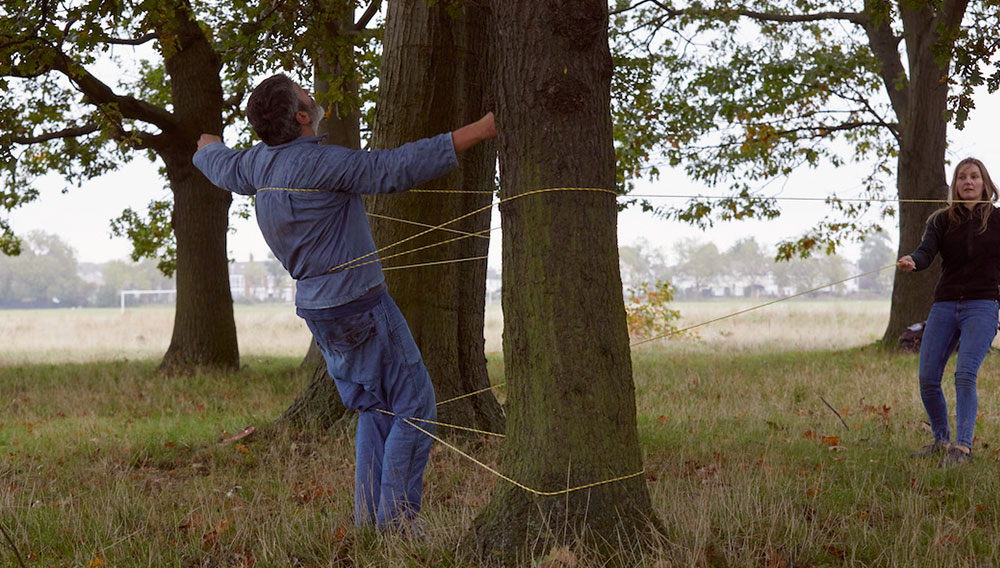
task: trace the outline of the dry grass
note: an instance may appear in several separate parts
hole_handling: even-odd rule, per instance
[[[86,362],[127,359],[154,359],[163,355],[169,343],[173,320],[173,309],[169,307],[128,308],[123,314],[117,309],[3,311],[0,320],[0,364],[36,362]],[[683,350],[716,349],[721,345],[738,350],[803,350],[841,348],[871,343],[881,336],[888,313],[888,301],[793,301],[770,306],[698,328],[698,341],[660,341],[657,346]],[[289,305],[235,305],[235,313],[240,352],[247,356],[301,357],[311,340],[307,328]],[[726,300],[722,301],[677,303],[682,317],[680,326],[694,325],[758,305],[759,301]],[[485,327],[486,354],[501,354],[503,318],[499,304],[487,308]]]
[[[348,432],[275,432],[238,443],[217,444],[218,439],[251,423],[262,426],[286,407],[306,381],[294,372],[303,344],[291,311],[253,309],[241,314],[241,335],[254,334],[259,356],[244,344],[244,368],[237,374],[162,378],[154,373],[157,351],[130,343],[128,332],[110,330],[118,312],[97,313],[104,322],[75,322],[87,313],[6,312],[0,319],[5,365],[0,365],[0,516],[28,566],[78,567],[147,566],[209,567],[464,566],[456,552],[498,480],[437,444],[425,477],[426,542],[351,527],[353,449]],[[670,566],[991,566],[1000,564],[1000,482],[995,470],[1000,448],[1000,360],[990,355],[982,367],[975,463],[948,470],[906,456],[929,438],[916,387],[916,358],[862,346],[880,334],[885,314],[871,304],[803,302],[772,307],[734,324],[730,336],[706,326],[700,342],[670,341],[639,350],[633,355],[639,428],[649,490],[667,532],[651,554],[630,557],[626,564],[659,568]],[[86,360],[86,349],[74,345],[73,336],[86,331],[124,343],[108,346],[89,336],[90,350],[117,354],[115,362],[10,364],[11,357]],[[556,549],[530,564],[550,568],[602,566],[582,550]],[[681,305],[686,319],[704,321],[735,306],[716,303]],[[465,449],[491,464],[499,463],[499,443],[476,443]],[[65,334],[58,352],[38,348],[28,333]],[[0,540],[0,566],[15,565],[10,549]],[[846,429],[820,398],[832,403],[848,424]],[[136,361],[143,348],[154,352],[149,361]],[[499,358],[492,356],[491,373],[500,374]]]
[[[760,308],[697,328],[696,332],[700,342],[714,350],[721,346],[731,347],[742,350],[794,351],[824,349],[836,349],[869,344],[881,338],[888,318],[890,305],[888,300],[791,300]],[[681,312],[680,328],[694,325],[756,307],[771,300],[729,300],[677,303],[673,306]]]
[[[174,312],[172,306],[129,308],[123,314],[118,308],[96,309],[15,310],[3,311],[0,317],[0,364],[36,362],[89,362],[128,359],[154,359],[162,356],[168,347],[172,331]],[[295,315],[291,305],[235,305],[234,311],[241,354],[260,356],[304,356],[311,337],[303,321]]]

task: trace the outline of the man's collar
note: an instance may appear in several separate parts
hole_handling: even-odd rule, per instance
[[[322,135],[320,136],[301,136],[295,139],[285,143],[272,146],[264,145],[270,149],[279,149],[289,147],[294,145],[310,143],[317,144],[328,136]]]

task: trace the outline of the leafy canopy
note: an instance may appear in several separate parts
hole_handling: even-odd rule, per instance
[[[239,110],[255,80],[280,68],[304,84],[316,57],[345,57],[346,50],[360,50],[360,64],[332,82],[336,87],[351,80],[351,73],[372,73],[377,35],[360,27],[332,37],[329,32],[361,3],[355,0],[323,2],[296,0],[215,2],[172,0],[110,1],[100,0],[27,2],[23,0],[1,0],[0,5],[0,204],[7,213],[39,198],[38,178],[53,173],[65,182],[63,192],[117,168],[143,150],[154,161],[166,138],[191,135],[179,130],[172,103],[174,96],[192,96],[173,92],[164,60],[180,49],[182,22],[194,20],[221,61],[219,79],[226,97],[223,126],[235,129],[239,144],[249,144],[252,138]],[[167,194],[151,202],[145,215],[129,209],[113,222],[113,232],[133,239],[133,258],[159,256],[164,272],[173,271],[174,241],[170,220],[171,197]],[[0,252],[17,255],[21,246],[7,219],[0,217]],[[336,91],[318,96],[324,104],[360,104],[356,96]],[[370,3],[369,20],[381,2]]]
[[[638,178],[657,179],[662,166],[681,167],[691,179],[726,190],[722,200],[694,199],[682,208],[658,208],[645,200],[639,204],[663,216],[708,228],[716,222],[754,217],[771,219],[781,215],[776,200],[766,192],[767,183],[803,167],[860,163],[869,168],[860,197],[863,201],[842,201],[832,194],[828,201],[835,213],[797,241],[782,243],[778,256],[807,255],[820,246],[830,253],[847,238],[858,240],[881,229],[880,223],[897,213],[886,184],[893,178],[901,133],[897,94],[908,87],[906,43],[927,38],[904,38],[900,9],[923,10],[943,20],[943,11],[960,9],[962,3],[951,0],[904,0],[905,8],[890,0],[846,1],[792,0],[702,1],[618,0],[612,4],[611,28],[617,67],[614,110],[620,182],[627,191]],[[953,120],[960,129],[974,106],[971,89],[984,84],[993,92],[1000,83],[1000,71],[985,74],[1000,42],[999,1],[972,2],[956,29],[937,29],[941,37],[932,47],[939,65],[953,64],[948,115],[930,119]]]

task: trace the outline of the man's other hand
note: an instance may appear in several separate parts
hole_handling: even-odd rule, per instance
[[[203,133],[199,138],[197,142],[197,149],[199,150],[208,145],[217,142],[221,142],[222,140],[219,136]]]
[[[497,134],[493,112],[489,112],[477,121],[464,126],[454,131],[452,134],[453,141],[456,152],[462,152],[483,141],[496,138]]]

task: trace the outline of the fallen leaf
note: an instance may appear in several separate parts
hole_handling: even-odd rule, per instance
[[[541,568],[574,568],[578,565],[578,560],[575,554],[566,546],[562,546],[554,549],[549,553],[540,565]]]
[[[703,484],[713,483],[719,480],[720,472],[720,467],[716,464],[709,464],[696,470],[696,475]]]
[[[836,446],[839,442],[839,437],[835,436],[821,436],[821,442],[829,446]]]
[[[844,550],[834,546],[833,545],[824,546],[824,548],[828,553],[837,558],[844,558],[845,554]]]
[[[255,430],[255,426],[249,425],[240,432],[234,435],[229,437],[225,437],[226,432],[223,430],[223,435],[224,439],[223,439],[218,443],[223,444],[232,442],[246,438],[254,434]]]
[[[205,550],[214,549],[218,544],[218,532],[214,530],[210,532],[203,535],[203,541],[202,545]]]

